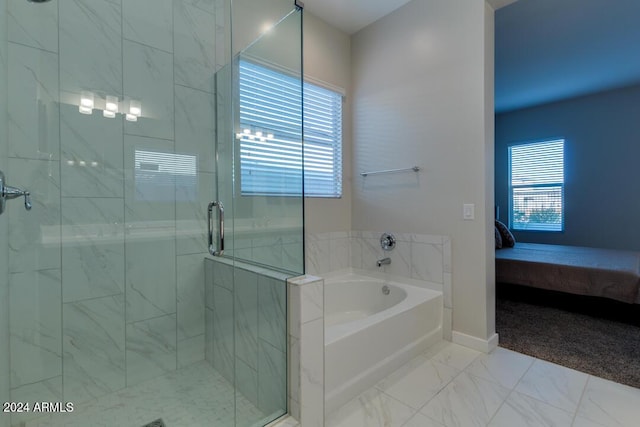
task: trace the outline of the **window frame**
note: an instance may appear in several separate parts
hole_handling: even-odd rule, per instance
[[[242,147],[243,142],[240,134],[246,126],[255,127],[254,123],[241,122],[240,85],[241,64],[244,62],[290,78],[300,79],[300,73],[259,59],[248,57],[238,58],[238,84],[237,89],[238,93],[237,122],[238,130],[236,134],[238,162],[237,161],[238,193],[241,197],[288,197],[323,198],[341,199],[344,193],[343,153],[344,145],[344,108],[345,90],[304,75],[302,92],[301,94],[304,107],[308,84],[319,90],[331,92],[339,101],[339,117],[332,122],[337,128],[338,138],[331,138],[333,142],[332,149],[337,150],[337,154],[332,155],[333,166],[332,183],[329,187],[335,190],[334,192],[316,193],[309,194],[307,190],[307,182],[306,178],[308,165],[306,159],[305,148],[314,146],[308,142],[309,129],[306,124],[306,107],[302,112],[302,180],[302,192],[275,191],[271,192],[254,192],[243,189],[242,171],[243,161]],[[282,186],[282,190],[287,189]],[[330,105],[334,105],[333,101]]]
[[[522,142],[509,145],[508,150],[508,187],[509,209],[509,228],[518,232],[547,233],[563,233],[565,229],[566,205],[565,191],[566,171],[565,163],[566,141],[565,137],[558,137],[532,141]],[[517,147],[529,146],[543,144],[551,144],[554,143],[561,143],[562,181],[556,181],[544,183],[513,185],[513,154],[512,150]],[[560,193],[560,220],[558,229],[546,228],[534,228],[518,227],[514,218],[515,210],[514,189],[543,189],[547,188],[551,189],[559,187]]]

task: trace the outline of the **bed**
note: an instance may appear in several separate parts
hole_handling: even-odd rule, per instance
[[[496,249],[496,282],[521,285],[582,295],[603,297],[628,303],[640,304],[640,296],[638,290],[640,286],[640,252],[569,246],[538,244],[517,242],[514,247]]]

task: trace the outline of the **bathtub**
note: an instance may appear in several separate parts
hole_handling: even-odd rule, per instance
[[[392,372],[442,339],[442,323],[443,301],[442,292],[418,286],[351,273],[325,276],[325,410],[330,413]],[[388,294],[383,293],[383,286],[388,287]]]

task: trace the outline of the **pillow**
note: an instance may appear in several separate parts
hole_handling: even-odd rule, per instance
[[[495,230],[495,249],[501,249],[503,246],[502,237],[496,225]]]
[[[500,234],[502,239],[503,247],[514,247],[515,243],[515,239],[513,235],[507,227],[506,225],[501,222],[496,220],[495,225],[498,230]]]

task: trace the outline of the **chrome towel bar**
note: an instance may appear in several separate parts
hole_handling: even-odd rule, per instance
[[[414,167],[399,169],[383,170],[379,171],[367,172],[361,172],[360,175],[364,177],[366,177],[370,175],[381,174],[411,171],[418,173],[421,169],[419,166],[412,166]]]

